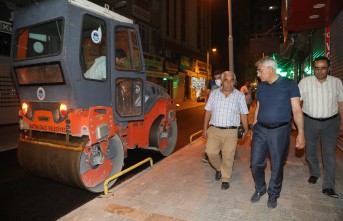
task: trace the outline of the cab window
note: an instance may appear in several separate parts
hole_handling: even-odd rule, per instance
[[[41,57],[45,57],[55,55],[60,53],[63,39],[63,19],[57,19],[59,20],[51,21],[46,23],[40,24],[34,26],[17,29],[15,33],[13,48],[13,58],[16,60],[24,60],[30,58]]]
[[[89,15],[85,15],[83,21],[81,37],[81,62],[84,78],[91,80],[95,80],[104,81],[107,79],[106,70],[106,52],[107,54],[106,45],[106,25],[105,21],[99,18]]]
[[[132,28],[126,27],[116,27],[115,32],[115,42],[114,47],[115,55],[115,67],[117,70],[121,70],[136,71],[141,70],[142,66],[141,58],[142,58],[141,54],[140,54],[138,42],[137,35],[136,31]]]
[[[123,117],[128,117],[137,116],[141,115],[142,111],[142,90],[143,84],[142,80],[138,79],[133,79],[121,78],[116,80],[116,105],[118,114],[122,116]]]

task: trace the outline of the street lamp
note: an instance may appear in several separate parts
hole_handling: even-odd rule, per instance
[[[210,50],[207,50],[207,80],[210,80],[210,73],[211,75],[210,70],[211,72],[210,67]],[[216,52],[217,50],[216,48],[212,48],[211,50],[212,52]]]

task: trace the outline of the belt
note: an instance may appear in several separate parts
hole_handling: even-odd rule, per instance
[[[273,129],[281,127],[289,124],[289,122],[284,122],[276,124],[269,125],[263,124],[265,123],[258,122],[258,124],[262,127],[269,129]]]
[[[308,115],[304,113],[303,114],[304,116],[310,119],[323,122],[324,121],[325,121],[336,118],[338,115],[339,114],[336,114],[330,117],[324,118],[315,118]]]
[[[223,127],[211,125],[209,125],[215,127],[219,129],[236,129],[239,127],[235,126]]]

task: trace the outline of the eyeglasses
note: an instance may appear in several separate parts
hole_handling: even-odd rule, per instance
[[[257,69],[256,72],[258,73],[260,73],[264,70],[262,69]]]
[[[317,71],[324,70],[325,71],[329,68],[327,67],[314,67],[314,70]]]

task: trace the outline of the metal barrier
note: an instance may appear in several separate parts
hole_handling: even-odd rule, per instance
[[[202,133],[202,130],[199,131],[195,133],[190,136],[190,143],[194,142],[192,141],[194,136],[198,135],[198,134]]]
[[[118,173],[106,179],[104,183],[104,195],[107,195],[108,193],[108,183],[122,175],[123,175],[128,172],[134,169],[147,162],[148,161],[150,161],[150,167],[154,166],[153,165],[153,161],[151,157],[147,158],[145,160],[141,161],[138,163]]]

